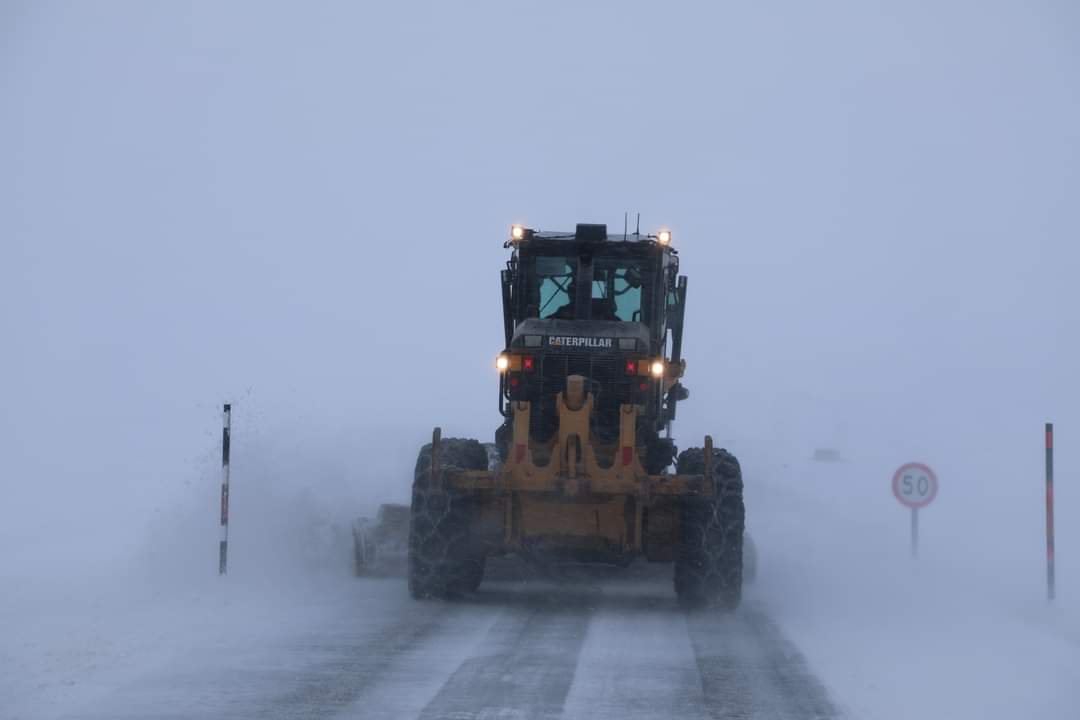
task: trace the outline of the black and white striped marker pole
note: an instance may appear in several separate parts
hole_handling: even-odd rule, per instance
[[[227,565],[228,523],[229,482],[229,466],[231,423],[231,404],[224,404],[223,415],[222,465],[221,507],[220,524],[221,530],[219,550],[219,575],[226,575]]]
[[[1045,423],[1045,439],[1046,447],[1045,451],[1046,491],[1046,535],[1047,557],[1047,599],[1052,602],[1055,598],[1054,524],[1053,461],[1053,423]]]

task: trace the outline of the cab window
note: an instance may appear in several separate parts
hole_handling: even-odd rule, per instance
[[[528,270],[528,305],[526,309],[526,317],[550,318],[555,317],[573,319],[573,281],[577,266],[577,258],[558,256],[536,256],[531,259]]]
[[[593,319],[622,321],[627,322],[642,322],[643,273],[641,263],[623,259],[596,259],[594,263],[592,282],[592,303],[591,314]]]

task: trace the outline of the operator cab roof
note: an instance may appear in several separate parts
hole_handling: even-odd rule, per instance
[[[512,226],[510,239],[507,245],[521,246],[533,241],[563,241],[572,243],[589,244],[602,243],[657,244],[670,249],[671,231],[661,230],[655,235],[643,235],[638,232],[632,233],[617,233],[609,236],[606,224],[597,224],[579,223],[574,232],[558,231],[537,231],[518,225]]]

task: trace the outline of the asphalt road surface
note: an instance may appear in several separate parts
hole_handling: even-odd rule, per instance
[[[837,711],[802,657],[751,598],[733,615],[682,612],[675,605],[668,566],[613,573],[563,571],[543,577],[498,568],[474,596],[453,602],[415,602],[408,598],[402,578],[357,579],[331,619],[277,641],[162,666],[68,717],[72,720],[199,718],[364,718],[483,719],[576,718],[750,718],[805,719],[838,717]]]

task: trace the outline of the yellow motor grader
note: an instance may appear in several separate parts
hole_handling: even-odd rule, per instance
[[[505,246],[512,251],[502,276],[505,346],[495,362],[499,373],[498,407],[503,420],[495,434],[494,450],[473,439],[443,438],[436,427],[431,443],[422,448],[416,465],[409,522],[408,584],[415,598],[445,597],[474,591],[481,585],[487,557],[511,553],[540,563],[551,559],[624,565],[640,555],[650,562],[673,562],[675,595],[683,606],[735,608],[740,601],[743,576],[744,503],[740,466],[736,458],[705,437],[702,446],[678,453],[670,434],[678,403],[689,396],[682,383],[686,365],[681,351],[687,287],[669,231],[609,236],[605,225],[578,224],[574,232],[542,232],[514,225]]]

